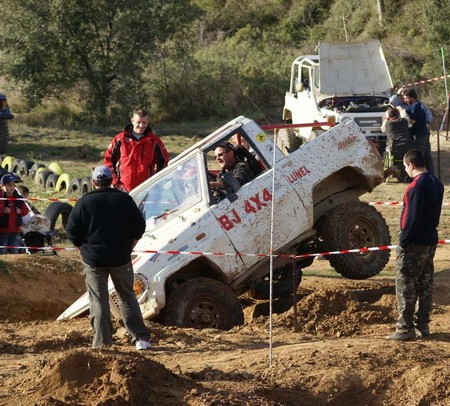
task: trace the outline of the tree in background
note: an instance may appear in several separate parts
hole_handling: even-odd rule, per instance
[[[188,2],[181,0],[158,0],[150,2],[143,0],[46,0],[0,0],[3,15],[0,42],[2,51],[1,70],[2,74],[13,77],[21,85],[24,96],[30,104],[37,104],[44,98],[51,96],[57,97],[69,89],[76,90],[87,111],[99,118],[106,118],[127,101],[129,109],[137,105],[149,105],[149,97],[142,87],[143,73],[157,44],[162,43],[175,32],[179,31],[197,15],[198,9],[190,6]]]

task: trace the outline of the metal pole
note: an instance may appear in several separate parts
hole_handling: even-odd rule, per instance
[[[276,159],[276,150],[278,131],[276,128],[274,131],[273,149],[272,178],[272,199],[271,216],[270,239],[270,258],[269,289],[269,365],[272,366],[273,341],[272,337],[273,331],[272,309],[273,290],[272,286],[273,282],[273,249],[274,227],[274,216],[275,194],[275,181]]]
[[[441,47],[441,54],[443,69],[444,81],[445,87],[445,91],[447,102],[447,110],[449,106],[448,96],[448,92],[447,79],[445,63],[445,56],[443,47]]]
[[[292,285],[293,299],[293,307],[294,327],[294,332],[298,332],[297,307],[297,296],[296,292],[297,288],[295,281],[296,273],[296,265],[295,256],[293,256],[292,259],[292,281],[293,287]]]

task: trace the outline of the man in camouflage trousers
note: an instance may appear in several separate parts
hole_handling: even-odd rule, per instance
[[[419,150],[410,150],[404,155],[403,164],[408,175],[413,179],[405,192],[403,199],[403,207],[400,219],[400,233],[397,256],[396,294],[399,317],[396,324],[396,332],[386,338],[401,341],[410,340],[416,338],[416,331],[422,338],[430,335],[429,327],[430,315],[432,308],[432,291],[434,267],[433,260],[438,240],[437,227],[439,223],[443,197],[443,186],[440,180],[426,170],[424,157]]]

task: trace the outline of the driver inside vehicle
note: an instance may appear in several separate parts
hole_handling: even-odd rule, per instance
[[[230,142],[222,142],[215,148],[214,152],[216,161],[220,167],[220,171],[216,179],[210,182],[213,189],[213,195],[217,198],[222,198],[227,193],[229,188],[233,192],[237,191],[240,187],[252,179],[254,175],[248,164],[239,160],[236,153],[235,148]]]

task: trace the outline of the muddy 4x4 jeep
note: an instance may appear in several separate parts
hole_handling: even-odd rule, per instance
[[[387,64],[379,40],[369,40],[358,42],[319,42],[319,51],[317,55],[305,55],[297,57],[292,64],[291,72],[290,87],[285,96],[285,103],[283,111],[283,120],[287,123],[297,124],[329,122],[338,123],[354,120],[364,134],[377,144],[378,148],[382,152],[385,146],[385,136],[381,130],[382,121],[385,115],[391,93],[392,83]],[[279,139],[281,148],[292,149],[324,132],[328,127],[318,125],[280,131]]]
[[[13,119],[14,117],[9,108],[6,96],[0,92],[0,154],[5,154],[9,138],[8,120]]]
[[[273,254],[296,254],[385,245],[390,243],[389,231],[385,221],[374,207],[359,201],[359,197],[382,182],[382,163],[380,155],[353,122],[337,125],[326,133],[285,156],[274,144],[272,139],[253,121],[241,116],[230,122],[171,161],[169,166],[130,192],[144,215],[147,223],[146,232],[135,248],[133,264],[135,275],[135,290],[145,319],[157,318],[167,324],[190,327],[228,329],[243,322],[243,310],[237,296],[247,291],[259,298],[267,298],[269,291],[268,277],[270,261],[269,254],[271,235],[273,236]],[[228,189],[226,197],[216,201],[210,185],[214,149],[221,143],[234,137],[247,144],[262,168],[261,173],[237,190]],[[330,263],[343,276],[356,279],[364,279],[375,275],[383,269],[389,258],[389,251],[370,251],[365,253],[330,256]],[[290,255],[280,255],[273,258],[273,298],[292,293],[292,286],[300,283],[301,269],[311,264],[311,257],[297,261],[294,273]],[[88,300],[85,294],[58,317],[64,319],[80,315],[88,309]],[[118,316],[117,295],[110,283],[112,312]],[[274,204],[274,224],[271,232],[272,200]]]

